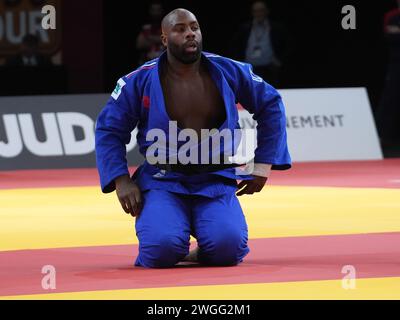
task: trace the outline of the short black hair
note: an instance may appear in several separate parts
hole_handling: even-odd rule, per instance
[[[269,8],[269,5],[266,0],[254,0],[252,1],[251,2],[251,8],[254,4],[259,3],[260,3],[264,4],[267,9]]]
[[[148,6],[150,7],[154,5],[161,5],[159,6],[164,7],[163,2],[160,0],[154,0],[150,1]]]

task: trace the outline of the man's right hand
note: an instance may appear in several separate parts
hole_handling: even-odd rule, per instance
[[[139,188],[131,179],[128,175],[124,176],[118,177],[115,181],[117,195],[123,209],[127,214],[131,214],[133,218],[139,216],[142,206],[142,202],[141,193]]]

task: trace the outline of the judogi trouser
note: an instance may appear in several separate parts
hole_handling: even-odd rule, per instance
[[[191,234],[196,239],[199,247],[199,262],[206,265],[217,266],[233,266],[239,264],[248,253],[249,249],[247,245],[248,237],[248,230],[244,214],[236,195],[237,187],[236,180],[227,179],[220,176],[207,174],[176,178],[167,176],[157,179],[143,172],[136,180],[142,192],[143,206],[140,216],[136,220],[136,232],[139,242],[139,254],[134,265],[149,268],[163,268],[172,267],[180,261],[189,253],[190,239]]]

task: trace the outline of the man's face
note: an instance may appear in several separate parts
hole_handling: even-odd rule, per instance
[[[263,2],[255,2],[252,7],[252,14],[253,18],[257,21],[262,21],[266,18],[268,14],[268,10],[266,6]]]
[[[163,13],[163,7],[159,4],[152,4],[149,10],[150,16],[153,21],[159,21],[162,19]]]
[[[30,56],[34,55],[37,51],[37,46],[35,44],[29,43],[22,43],[21,46],[21,50],[24,55]]]
[[[185,64],[192,64],[200,59],[202,50],[202,34],[196,18],[193,14],[187,13],[180,13],[172,18],[169,27],[164,32],[162,38],[164,46],[167,47],[168,51],[179,61]]]

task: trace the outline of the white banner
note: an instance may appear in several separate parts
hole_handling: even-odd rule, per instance
[[[382,159],[383,157],[366,89],[362,88],[339,88],[337,89],[292,89],[279,91],[283,99],[286,108],[288,140],[290,154],[294,162],[311,161],[356,160],[373,160]],[[256,125],[251,116],[247,111],[241,109],[240,114],[241,128],[248,128]]]

